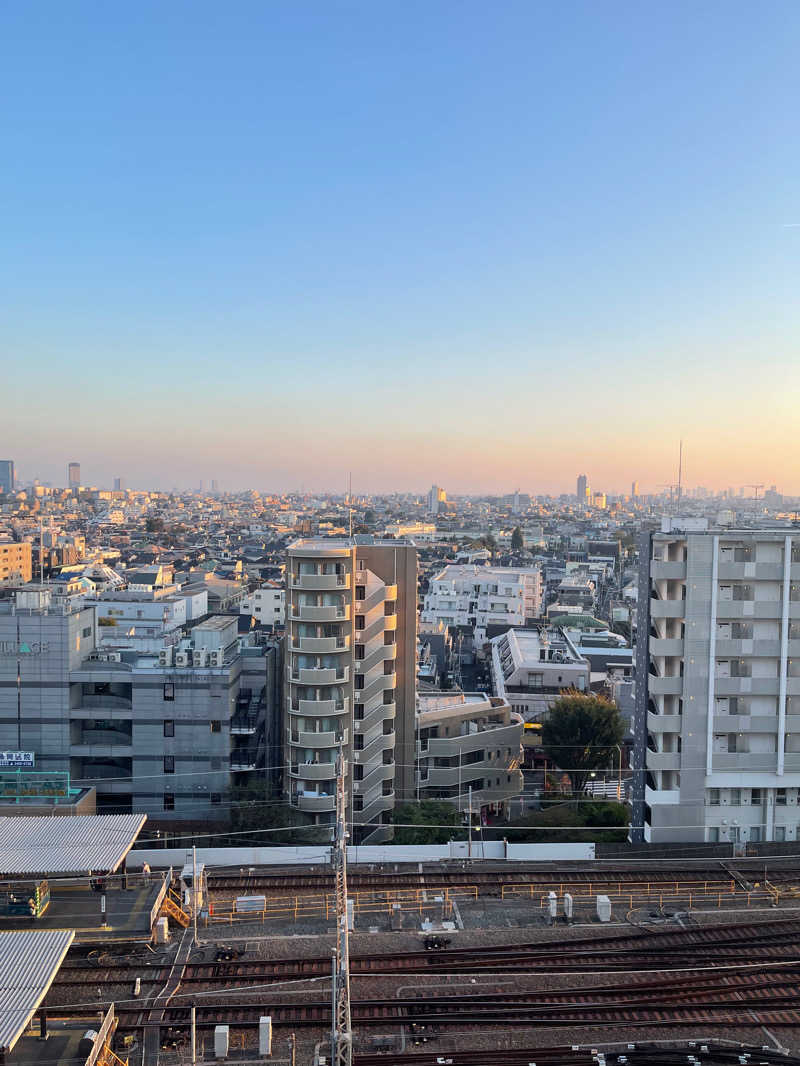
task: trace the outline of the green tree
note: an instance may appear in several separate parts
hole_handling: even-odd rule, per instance
[[[465,833],[462,823],[462,815],[454,806],[445,801],[426,800],[419,803],[407,803],[396,806],[393,812],[393,822],[398,827],[394,829],[393,842],[399,844],[443,844],[452,839],[464,839]]]
[[[148,533],[161,532],[164,528],[164,522],[162,518],[158,517],[148,517],[145,524],[145,528]]]
[[[297,845],[328,844],[331,839],[331,828],[314,826],[305,815],[288,806],[283,796],[265,783],[254,782],[248,785],[234,789],[231,796],[231,813],[229,846],[285,844]]]
[[[522,551],[524,546],[523,535],[520,526],[516,526],[512,532],[511,541],[511,551],[518,552]]]
[[[542,728],[542,751],[568,774],[575,795],[584,792],[591,771],[611,766],[624,736],[624,725],[618,709],[614,703],[598,696],[572,691],[558,698],[551,708]]]

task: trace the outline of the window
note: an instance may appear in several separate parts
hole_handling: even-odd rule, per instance
[[[761,789],[755,788],[751,790],[751,800],[750,798],[751,805],[760,805],[762,801],[761,794]]]
[[[708,841],[711,843],[719,843],[719,827],[708,827]]]
[[[173,793],[165,793],[163,796],[163,811],[173,811],[175,807],[175,798]]]
[[[163,737],[175,737],[174,726],[174,720],[165,720],[163,724]]]
[[[165,683],[163,687],[163,701],[174,701],[175,697],[174,690],[174,683]]]
[[[787,805],[787,792],[785,788],[776,788],[775,803],[777,805]]]
[[[173,755],[168,755],[163,757],[163,773],[174,773],[175,769],[175,759]]]
[[[354,686],[356,690],[363,690],[365,686],[365,679],[363,674],[356,674],[354,680]]]
[[[383,752],[383,756],[382,760],[384,765],[392,765],[394,762],[394,753],[391,749]]]
[[[716,806],[720,805],[720,790],[717,788],[713,788],[708,791],[709,801],[708,799],[709,805]]]
[[[355,590],[355,598],[357,601],[365,599],[366,590],[365,585],[356,585]]]
[[[212,792],[210,795],[210,801],[212,805],[221,805],[221,793],[217,792]]]
[[[363,630],[365,627],[365,616],[362,614],[355,614],[355,630]]]
[[[221,733],[221,720],[210,720],[210,733]]]
[[[90,626],[82,629],[82,637],[87,638],[91,636],[92,631],[92,627]]]
[[[354,649],[354,656],[355,660],[359,661],[364,659],[365,655],[365,645],[361,643],[356,643]]]
[[[774,838],[776,842],[784,842],[786,838],[786,830],[784,826],[775,827]]]
[[[212,757],[210,761],[210,766],[211,770],[219,770],[221,767],[221,761],[220,757]]]
[[[741,789],[730,789],[730,804],[734,806],[741,805]]]
[[[363,720],[364,716],[364,705],[361,703],[356,703],[354,706],[354,720],[359,721]]]
[[[353,777],[354,781],[359,781],[363,780],[364,772],[364,768],[362,764],[355,763],[353,767]]]
[[[761,838],[761,828],[757,826],[752,826],[754,827],[750,827],[749,834],[749,838],[751,842],[760,842]]]
[[[355,733],[353,739],[353,747],[355,751],[363,751],[364,747],[364,735],[359,733]]]
[[[729,754],[737,752],[737,734],[732,733],[727,735],[727,750]]]
[[[353,798],[353,808],[354,812],[360,812],[363,810],[364,802],[364,797],[360,794],[356,794]]]

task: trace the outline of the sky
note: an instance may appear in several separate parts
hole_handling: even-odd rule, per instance
[[[121,4],[8,1],[0,7],[0,457],[15,458],[19,476],[65,484],[67,460],[81,460],[84,483],[168,488],[217,479],[224,489],[343,490],[352,471],[353,491],[423,491],[434,481],[452,492],[571,491],[581,470],[597,490],[627,490],[635,478],[644,492],[676,479],[678,440],[684,438],[684,483],[720,487],[756,482],[799,494],[800,293],[800,4],[792,2],[547,3],[531,0],[377,3],[178,0]]]

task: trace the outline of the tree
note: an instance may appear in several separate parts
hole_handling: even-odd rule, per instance
[[[399,827],[394,830],[393,841],[398,844],[442,844],[454,839],[463,839],[462,815],[453,805],[445,801],[426,800],[419,803],[407,803],[396,806],[393,812],[393,822]]]
[[[516,526],[512,532],[511,541],[511,548],[513,552],[518,552],[522,551],[524,546],[523,535],[520,526]]]
[[[146,532],[151,533],[164,531],[164,522],[162,518],[158,517],[149,517],[146,519],[145,526]]]
[[[542,750],[568,774],[575,794],[584,792],[591,771],[611,766],[624,736],[624,725],[618,709],[614,703],[598,696],[572,691],[558,698],[551,708],[542,728]]]
[[[285,844],[302,846],[329,843],[331,839],[331,827],[315,827],[303,813],[291,808],[277,790],[272,788],[265,782],[255,782],[233,789],[231,797],[231,814],[229,846]]]

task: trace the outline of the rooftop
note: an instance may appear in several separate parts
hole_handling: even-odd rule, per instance
[[[70,930],[38,931],[0,932],[0,973],[2,977],[2,988],[0,992],[0,1055],[11,1050],[25,1031],[36,1010],[44,999],[74,938],[74,932]]]
[[[78,876],[93,872],[113,872],[118,868],[135,841],[147,818],[145,814],[124,815],[88,815],[63,818],[27,817],[0,817],[0,877],[46,876]]]

